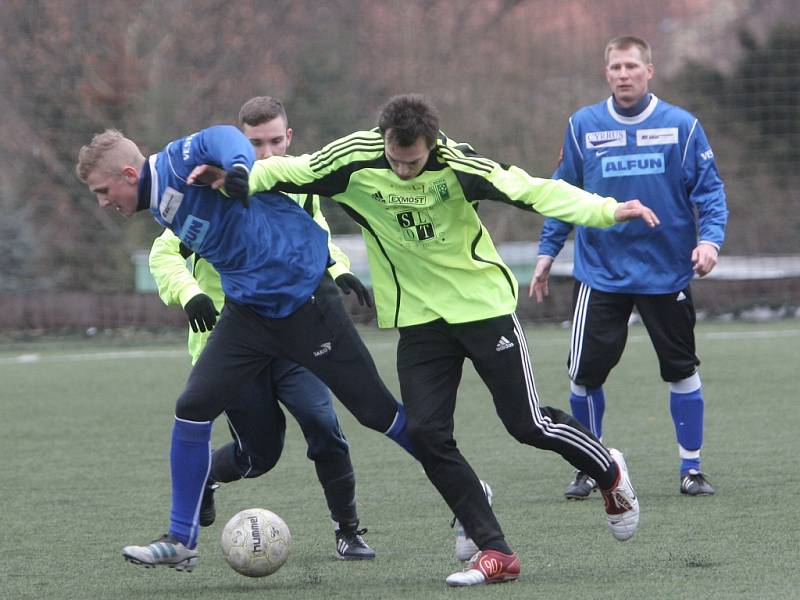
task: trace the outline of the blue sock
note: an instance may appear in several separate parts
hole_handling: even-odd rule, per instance
[[[197,519],[205,482],[209,472],[211,449],[210,441],[212,428],[212,422],[198,422],[183,420],[176,417],[173,429],[171,451],[170,455],[172,482],[172,504],[169,534],[189,548],[195,548],[197,541],[199,526]]]
[[[686,392],[682,391],[691,386],[679,386],[688,380],[670,385],[670,410],[675,427],[677,441],[680,447],[681,460],[680,472],[683,476],[690,470],[700,471],[700,451],[703,441],[704,402],[698,376],[696,382],[696,389]],[[690,378],[694,384],[694,379]]]
[[[416,459],[417,458],[414,452],[413,447],[406,431],[406,417],[404,405],[398,403],[396,416],[390,428],[384,434],[398,444]]]
[[[573,416],[585,427],[591,431],[599,440],[602,436],[602,421],[605,409],[605,401],[604,392],[602,386],[592,388],[571,384],[570,404]]]

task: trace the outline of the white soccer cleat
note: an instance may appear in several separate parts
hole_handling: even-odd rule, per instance
[[[608,526],[613,536],[620,541],[629,540],[634,534],[639,524],[639,503],[630,480],[625,460],[621,452],[610,447],[609,452],[618,467],[618,477],[613,487],[608,490],[601,490],[605,503],[605,508],[608,520]]]
[[[457,561],[466,561],[471,559],[479,550],[477,546],[472,539],[468,537],[462,525],[456,518],[453,525],[455,529],[456,537],[454,556]],[[492,505],[493,493],[491,487],[485,481],[481,480],[481,484],[490,507]]]
[[[165,566],[180,571],[192,572],[198,559],[198,552],[194,549],[188,549],[181,543],[168,535],[163,536],[146,546],[126,546],[122,552],[125,560],[134,564],[150,568],[157,566]]]

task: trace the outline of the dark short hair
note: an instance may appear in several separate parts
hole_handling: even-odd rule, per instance
[[[393,96],[383,107],[378,118],[378,128],[387,140],[403,147],[408,147],[414,145],[419,137],[423,137],[428,148],[432,148],[435,144],[439,131],[439,117],[438,112],[434,105],[419,93]],[[391,130],[388,135],[387,130]]]
[[[238,118],[240,125],[248,125],[253,127],[272,120],[281,116],[288,126],[288,119],[284,107],[280,101],[270,96],[260,96],[251,98],[241,107]]]

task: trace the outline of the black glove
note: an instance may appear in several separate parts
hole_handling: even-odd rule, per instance
[[[241,201],[245,207],[249,207],[249,173],[243,166],[235,166],[230,170],[226,171],[224,181],[224,187],[229,197],[233,200]]]
[[[208,295],[201,293],[191,298],[184,307],[186,313],[193,332],[204,332],[212,330],[217,320],[217,316],[219,313],[216,309],[212,300]]]
[[[348,295],[352,292],[355,292],[360,305],[373,306],[368,290],[357,277],[350,273],[344,273],[336,278],[335,281],[343,293]]]

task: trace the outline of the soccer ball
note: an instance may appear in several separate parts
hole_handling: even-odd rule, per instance
[[[278,570],[287,560],[291,544],[291,534],[287,525],[279,516],[268,510],[257,508],[251,508],[238,513],[227,522],[223,529],[221,537],[221,548],[226,561],[236,572],[249,577],[261,577],[270,575]]]

